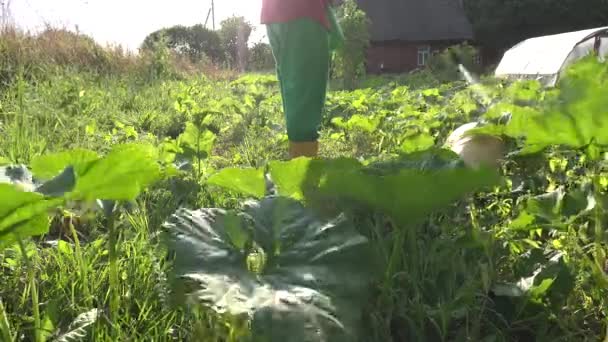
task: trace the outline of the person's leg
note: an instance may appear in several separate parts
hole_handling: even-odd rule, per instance
[[[267,34],[272,52],[275,62],[275,71],[277,76],[281,98],[284,98],[284,94],[283,79],[280,70],[279,66],[280,54],[282,50],[281,46],[282,34],[281,24],[272,24],[267,26],[266,24]],[[283,100],[282,102],[282,108],[285,113],[285,105]]]
[[[277,74],[279,78],[288,136],[290,141],[290,158],[296,158],[302,156],[315,157],[318,152],[318,131],[321,121],[326,96],[330,57],[328,31],[320,24],[312,20],[304,19],[286,23],[268,25],[268,34],[277,66]]]

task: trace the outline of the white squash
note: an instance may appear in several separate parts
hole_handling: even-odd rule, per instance
[[[465,133],[472,129],[479,127],[479,122],[471,122],[461,126],[452,132],[445,142],[445,146],[460,156],[460,157],[468,167],[475,168],[482,166],[498,167],[500,161],[504,156],[506,152],[504,141],[498,137],[480,134],[465,136]]]

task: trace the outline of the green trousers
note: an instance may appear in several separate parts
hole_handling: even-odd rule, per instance
[[[300,19],[284,23],[275,23],[267,25],[268,38],[274,55],[286,122],[288,138],[293,142],[311,142],[317,140],[325,102],[328,81],[330,61],[330,50],[337,45],[334,30],[329,30],[316,21],[309,19]],[[332,24],[336,28],[335,18],[332,11],[328,10]]]

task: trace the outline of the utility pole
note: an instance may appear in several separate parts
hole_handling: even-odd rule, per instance
[[[216,29],[215,24],[215,11],[214,0],[211,0],[211,7],[212,23],[212,27],[214,31]]]
[[[12,18],[11,7],[11,1],[13,0],[1,0],[0,3],[1,8],[0,9],[1,10],[0,17],[0,25],[2,29],[9,27],[11,23]]]
[[[209,18],[211,14],[211,7],[208,11],[204,25],[205,28],[207,28],[207,23],[208,25]]]

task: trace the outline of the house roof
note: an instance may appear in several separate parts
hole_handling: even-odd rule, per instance
[[[389,41],[393,40],[414,41],[457,40],[474,38],[472,26],[458,0],[358,0],[360,8],[366,12],[371,21],[371,31],[372,41]]]
[[[594,37],[601,33],[608,33],[608,26],[578,31],[532,38],[523,41],[519,43],[506,52],[496,70],[494,75],[557,75],[562,69],[570,60],[574,60],[585,55],[593,49]],[[601,44],[606,44],[603,38]]]

